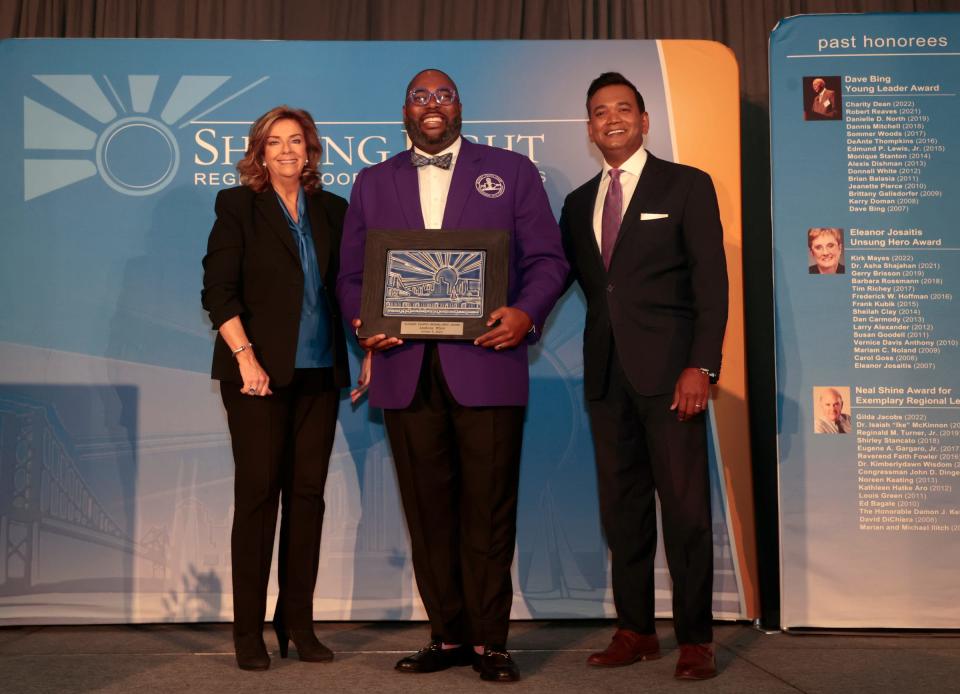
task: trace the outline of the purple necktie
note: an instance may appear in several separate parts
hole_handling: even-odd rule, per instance
[[[609,270],[612,255],[621,223],[621,216],[623,197],[622,189],[619,178],[621,173],[621,169],[613,168],[609,171],[610,181],[603,205],[601,225],[601,253],[605,268]]]

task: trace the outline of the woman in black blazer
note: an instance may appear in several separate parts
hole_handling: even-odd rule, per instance
[[[234,603],[234,642],[238,665],[243,669],[264,670],[271,664],[262,637],[268,583],[279,500],[282,504],[278,566],[279,594],[273,621],[283,658],[291,638],[301,661],[330,661],[334,655],[314,635],[312,599],[317,575],[326,478],[335,430],[340,391],[349,384],[345,339],[334,293],[346,200],[321,190],[318,169],[321,147],[312,117],[306,111],[279,106],[260,117],[251,127],[246,155],[237,165],[244,185],[219,192],[216,201],[216,217],[205,256],[202,301],[217,331],[211,376],[218,381],[228,420],[235,463],[235,506],[231,542]]]

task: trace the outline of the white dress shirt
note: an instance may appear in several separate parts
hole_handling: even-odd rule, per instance
[[[458,136],[455,142],[436,155],[432,155],[414,147],[415,152],[426,157],[439,156],[448,153],[453,153],[450,168],[446,170],[433,165],[426,165],[418,168],[418,179],[421,210],[424,223],[426,229],[442,229],[443,216],[454,169],[456,164],[461,145],[461,140]]]
[[[647,159],[646,149],[641,145],[639,149],[624,162],[619,168],[621,170],[620,181],[623,195],[622,199],[621,220],[629,206],[631,200],[636,189],[637,184]],[[594,209],[593,220],[593,227],[598,248],[601,248],[601,235],[603,208],[604,202],[610,183],[609,171],[613,168],[604,160],[601,178]]]

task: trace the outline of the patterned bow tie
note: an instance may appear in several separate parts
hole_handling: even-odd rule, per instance
[[[449,170],[452,162],[453,153],[449,152],[445,154],[432,157],[428,157],[421,155],[414,151],[411,151],[411,163],[416,167],[420,167],[432,165],[445,170]]]

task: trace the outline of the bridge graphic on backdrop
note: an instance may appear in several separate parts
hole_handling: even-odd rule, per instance
[[[548,485],[542,490],[538,503],[538,522],[529,551],[529,559],[523,581],[523,595],[534,612],[554,610],[560,600],[573,615],[590,616],[593,603],[604,600],[607,593],[606,545],[602,551],[604,569],[596,572],[597,555],[602,552],[578,550],[567,536],[565,514],[554,497],[552,487]],[[739,610],[739,597],[736,587],[736,574],[728,531],[722,516],[714,516],[713,523],[714,555],[714,608],[718,613],[736,614]],[[658,583],[655,606],[658,614],[668,614],[672,609],[670,592],[659,587],[671,585],[665,557],[661,551],[656,557],[655,572]],[[593,567],[588,572],[584,567]]]
[[[26,398],[0,396],[0,598],[7,600],[50,593],[73,594],[147,590],[164,596],[153,618],[195,621],[221,619],[221,593],[229,581],[229,521],[233,509],[212,512],[196,497],[200,459],[196,448],[224,447],[223,434],[190,440],[185,451],[182,435],[174,441],[148,442],[158,456],[166,451],[163,468],[179,467],[169,519],[152,525],[137,538],[108,512],[84,477],[77,462],[86,456],[60,424],[56,407]],[[521,581],[523,594],[534,613],[555,611],[560,603],[573,614],[589,617],[607,596],[605,551],[570,539],[565,515],[549,485],[539,495],[537,521],[530,544],[521,543],[520,551],[529,558]],[[396,526],[397,509],[379,508],[387,499],[392,480],[387,458],[369,463],[364,486],[368,496],[382,501],[365,506],[363,529],[349,545],[354,553],[348,560],[371,570],[383,571],[384,562],[405,549],[405,533]],[[714,514],[715,610],[735,615],[738,601],[732,546],[721,514]],[[358,522],[343,480],[333,479],[328,486],[327,525],[335,536]],[[346,555],[328,552],[321,563],[336,575]],[[371,601],[370,589],[383,586],[376,580],[368,588],[354,587],[355,599]],[[657,590],[657,611],[670,611],[669,593]],[[669,581],[662,557],[657,557],[657,580]],[[95,444],[113,450],[130,443],[112,440]],[[329,549],[338,544],[336,537],[324,537]],[[722,507],[715,488],[714,509]],[[77,579],[76,568],[83,566],[85,574]],[[136,578],[139,589],[125,582]]]
[[[78,469],[76,455],[58,423],[55,409],[46,405],[0,397],[0,594],[10,595],[46,591],[44,577],[40,569],[40,537],[47,536],[90,544],[104,550],[120,562],[132,555],[146,560],[158,570],[163,571],[167,540],[162,532],[150,531],[137,543],[105,509]],[[63,581],[57,581],[61,590],[65,588]]]
[[[96,411],[97,387],[42,386],[4,387],[0,393],[0,612],[10,608],[0,620],[15,619],[18,606],[30,605],[37,614],[88,615],[96,609],[97,618],[123,621],[134,617],[160,621],[215,621],[229,616],[231,572],[229,547],[232,491],[229,438],[223,431],[134,436],[111,425],[101,429],[96,423],[105,413]],[[375,578],[369,587],[352,587],[348,565],[360,560],[380,571],[400,559],[406,544],[389,458],[376,455],[367,460],[364,487],[368,500],[363,510],[357,507],[352,453],[335,453],[327,486],[324,543],[320,569],[326,579],[324,597],[348,596],[355,589],[365,598],[383,582]],[[108,492],[94,475],[101,474],[107,486],[116,486],[117,473],[145,484],[153,493],[143,496],[131,487]],[[78,436],[64,421],[76,427],[78,411],[83,422]],[[365,517],[360,534],[356,529],[361,512]],[[107,396],[116,397],[116,387],[107,387]],[[51,387],[53,395],[37,394]],[[158,473],[165,481],[158,487]]]

